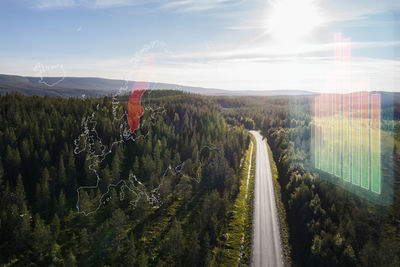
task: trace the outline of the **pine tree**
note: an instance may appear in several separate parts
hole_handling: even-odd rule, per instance
[[[48,171],[46,167],[42,172],[42,176],[36,188],[37,209],[37,211],[38,211],[47,218],[50,213],[50,202],[51,198],[49,184],[50,176]]]
[[[66,198],[63,190],[61,190],[59,196],[58,203],[58,207],[57,211],[60,216],[61,216],[66,213]]]
[[[8,144],[6,151],[5,161],[7,166],[9,166],[10,170],[11,170],[11,174],[14,174],[17,170],[21,162],[21,158],[18,149],[14,149],[9,145]]]
[[[136,174],[140,173],[139,172],[139,160],[137,156],[135,156],[135,158],[133,166],[133,172]]]
[[[51,245],[50,259],[51,265],[56,266],[61,266],[63,261],[62,258],[61,252],[61,248],[54,240]]]
[[[32,246],[35,257],[42,261],[44,256],[45,256],[45,253],[49,251],[50,247],[51,236],[50,235],[50,229],[46,226],[44,221],[41,219],[39,214],[36,214],[34,220],[35,224],[33,234],[32,232],[33,241],[32,239],[33,243]]]
[[[55,214],[50,225],[50,228],[55,242],[56,241],[57,241],[60,231],[60,220],[57,214]]]
[[[31,215],[26,206],[25,200],[22,204],[22,208],[21,206],[19,212],[17,219],[17,222],[14,229],[14,233],[17,245],[18,250],[21,252],[26,248],[27,242],[29,239],[31,228],[30,223]]]
[[[79,249],[80,253],[79,254],[79,262],[82,263],[86,262],[87,260],[88,253],[90,252],[90,243],[86,228],[82,228],[79,233]]]
[[[2,189],[2,185],[4,181],[3,178],[5,174],[4,168],[3,166],[2,159],[0,156],[0,190]]]
[[[50,154],[48,150],[45,150],[45,151],[43,155],[42,159],[44,166],[49,166],[50,164],[51,158]],[[43,142],[43,147],[46,143],[45,141],[41,141]]]
[[[23,209],[22,208],[25,203],[26,196],[21,174],[19,174],[17,178],[16,190],[15,191],[16,199],[16,203],[19,209]]]
[[[182,229],[181,224],[175,219],[170,231],[168,235],[170,252],[173,257],[175,262],[177,266],[181,266],[182,264],[182,256],[184,255],[185,251],[185,240]]]
[[[131,234],[127,240],[126,243],[126,253],[123,253],[124,261],[124,265],[127,266],[131,267],[136,266],[137,258],[137,253],[133,234]]]
[[[155,169],[156,173],[161,173],[162,164],[161,161],[161,144],[160,140],[157,140],[157,142],[154,148],[153,154],[153,158],[155,163]]]
[[[69,153],[68,157],[67,166],[67,175],[69,180],[75,179],[76,177],[75,178],[76,172],[75,159],[72,149]]]
[[[125,214],[124,213],[121,209],[116,209],[113,214],[111,220],[111,225],[113,230],[114,228],[114,247],[117,248],[117,251],[120,252],[122,251],[122,241],[127,238],[127,234],[125,230],[126,228],[126,223],[127,219]]]
[[[21,144],[21,150],[22,158],[26,161],[30,159],[30,147],[29,143],[27,139],[24,139]]]
[[[65,169],[63,157],[61,154],[59,161],[58,172],[58,180],[61,185],[64,186],[67,184],[66,170]]]
[[[117,149],[114,155],[111,166],[112,168],[112,182],[116,182],[120,180],[121,166],[121,153],[119,149]]]
[[[198,236],[198,232],[196,231],[192,231],[188,239],[187,238],[188,242],[187,247],[188,248],[187,259],[187,264],[191,266],[195,266],[198,265],[199,261],[200,248]]]
[[[77,265],[77,261],[76,258],[73,253],[70,249],[66,256],[64,260],[65,264],[65,266],[75,266]]]
[[[139,266],[141,267],[145,267],[149,266],[148,262],[148,258],[144,250],[142,250],[139,256],[138,263]]]

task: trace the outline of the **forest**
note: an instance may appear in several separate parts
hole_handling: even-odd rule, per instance
[[[293,266],[400,266],[400,151],[398,129],[399,122],[400,102],[398,96],[390,106],[394,125],[393,174],[393,197],[391,205],[379,205],[357,196],[321,178],[320,173],[313,171],[306,167],[308,163],[306,159],[310,159],[310,109],[313,97],[278,97],[220,98],[215,100],[224,108],[224,113],[227,120],[238,124],[243,123],[254,124],[267,138],[277,165],[281,195],[286,211],[289,230],[292,260]],[[387,108],[383,108],[383,113],[388,112]]]
[[[256,129],[266,136],[276,164],[281,199],[286,213],[291,263],[296,266],[400,266],[400,160],[398,131],[400,106],[396,100],[394,107],[393,201],[391,205],[382,206],[355,195],[321,178],[321,174],[306,167],[310,152],[310,97],[208,97],[173,91],[148,91],[143,101],[145,112],[141,120],[141,129],[133,135],[127,134],[124,113],[128,97],[76,98],[44,97],[9,94],[0,97],[0,265],[11,266],[215,266],[226,266],[227,255],[235,252],[225,237],[234,224],[233,220],[241,210],[245,209],[241,185],[248,166],[242,162],[244,158],[249,158],[250,137],[246,129]],[[249,257],[250,237],[246,235],[246,266]],[[246,217],[247,234],[251,219]]]
[[[228,222],[227,212],[231,209],[240,187],[241,178],[240,164],[249,146],[250,138],[243,126],[234,126],[227,123],[221,114],[219,106],[209,98],[169,91],[147,92],[141,130],[132,138],[121,137],[121,121],[114,118],[123,116],[128,97],[85,98],[87,99],[28,96],[9,94],[0,97],[0,252],[0,264],[7,266],[105,266],[211,266],[216,259],[212,252],[217,243],[220,232]],[[99,156],[105,147],[111,151],[100,160]],[[96,175],[102,179],[96,188],[84,188],[96,184]],[[84,137],[86,133],[88,150],[82,149]],[[89,127],[82,130],[85,121]],[[123,198],[121,194],[123,189],[121,185],[125,185]],[[136,181],[131,180],[133,173]],[[100,208],[96,209],[100,200]]]

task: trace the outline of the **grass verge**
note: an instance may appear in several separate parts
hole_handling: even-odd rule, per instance
[[[240,260],[241,266],[248,266],[250,260],[251,244],[252,216],[254,189],[255,166],[256,144],[254,139],[251,135],[251,142],[247,151],[246,154],[244,163],[242,167],[241,184],[240,189],[232,209],[228,214],[229,218],[227,226],[218,239],[219,244],[214,251],[214,255],[216,256],[216,262],[218,266],[238,266]],[[243,244],[243,249],[241,253],[241,247]]]

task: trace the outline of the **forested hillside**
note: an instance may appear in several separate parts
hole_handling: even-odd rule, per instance
[[[120,122],[113,120],[114,113],[123,114],[128,98],[119,98],[115,109],[115,100],[110,97],[82,99],[69,98],[29,97],[11,94],[0,97],[0,265],[72,266],[76,264],[83,266],[197,266],[210,265],[215,260],[212,253],[221,230],[227,223],[227,211],[231,209],[239,190],[241,173],[240,162],[247,151],[250,139],[243,127],[228,125],[220,112],[220,107],[209,98],[173,92],[153,92],[147,96],[147,108],[142,119],[144,123],[135,140],[127,139],[115,145],[111,145],[121,139]],[[93,190],[82,193],[79,206],[77,188],[96,184],[95,168],[102,181],[112,184],[116,181],[124,181],[129,184],[129,177],[137,177],[130,190],[137,195],[122,197],[120,186],[110,186],[106,200],[99,196],[104,192],[101,184]],[[82,117],[88,118],[94,111],[96,115],[95,129],[102,142],[90,138],[92,150],[76,151],[75,140],[86,131],[82,127]],[[90,159],[103,147],[111,148],[110,153],[94,166]],[[101,206],[88,216],[76,209],[91,211],[100,200]],[[153,203],[155,192],[159,203]]]
[[[395,98],[394,123],[395,127],[394,132],[395,137],[393,171],[393,201],[391,205],[387,206],[376,205],[345,190],[321,179],[320,175],[306,167],[307,161],[310,157],[310,108],[311,98],[303,97],[274,97],[272,98],[220,98],[216,101],[224,108],[225,117],[232,123],[252,125],[261,130],[267,138],[273,152],[278,169],[282,198],[286,208],[292,250],[293,264],[297,266],[400,266],[400,158],[398,128],[399,101]]]
[[[197,96],[174,91],[147,91],[142,101],[145,109],[139,130],[133,136],[126,133],[124,116],[128,97],[79,99],[73,98],[33,97],[11,94],[0,97],[0,264],[22,266],[30,265],[81,266],[206,266],[223,265],[225,260],[235,261],[242,224],[249,228],[251,217],[234,228],[241,219],[238,211],[244,208],[236,203],[243,203],[243,174],[248,166],[242,162],[247,152],[248,159],[250,139],[246,129],[260,129],[267,138],[277,166],[282,199],[286,211],[292,262],[296,266],[400,266],[400,216],[399,107],[396,99],[394,114],[394,160],[393,203],[387,206],[374,204],[320,178],[320,174],[307,168],[310,150],[310,97],[304,97],[242,97],[213,97]],[[249,258],[250,236],[246,235],[244,253],[245,260]]]

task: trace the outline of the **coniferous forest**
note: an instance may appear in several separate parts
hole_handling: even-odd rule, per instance
[[[285,208],[289,232],[292,262],[293,266],[400,266],[400,141],[399,137],[400,103],[398,96],[391,96],[389,103],[390,110],[383,109],[383,113],[392,112],[394,141],[393,152],[393,179],[390,184],[393,188],[393,197],[390,205],[378,205],[358,196],[322,179],[322,174],[310,170],[306,166],[310,157],[311,122],[310,109],[313,97],[277,97],[221,98],[216,101],[227,108],[226,115],[228,121],[237,121],[250,120],[267,138],[272,151],[278,170],[281,195]]]
[[[400,266],[400,210],[399,135],[395,133],[393,197],[393,205],[381,206],[370,202],[324,180],[304,166],[304,159],[309,157],[310,125],[309,107],[310,99],[302,96],[296,103],[296,120],[291,115],[291,97],[211,97],[194,95],[175,91],[150,91],[145,97],[145,109],[140,128],[133,136],[124,132],[123,116],[128,97],[76,98],[42,97],[8,94],[0,97],[0,265],[11,266],[227,266],[218,252],[227,248],[222,237],[230,230],[235,202],[238,198],[243,176],[243,164],[251,139],[246,129],[257,129],[266,137],[276,163],[281,197],[286,215],[292,266]],[[398,106],[395,105],[394,132],[398,129]]]
[[[0,162],[1,187],[0,214],[0,263],[11,266],[45,265],[62,266],[116,266],[164,266],[211,265],[213,260],[212,250],[216,245],[218,235],[227,218],[226,213],[230,209],[238,192],[240,162],[249,143],[249,138],[244,128],[227,124],[215,102],[207,98],[177,93],[152,93],[152,104],[154,108],[162,106],[164,112],[145,112],[143,119],[149,121],[141,137],[112,147],[111,154],[99,163],[98,171],[102,181],[127,180],[132,172],[143,186],[130,187],[140,191],[142,197],[130,198],[126,189],[124,201],[120,199],[120,188],[111,186],[107,200],[96,212],[86,216],[83,212],[89,213],[96,206],[103,191],[101,183],[96,189],[80,193],[80,202],[77,208],[77,187],[96,184],[96,178],[87,159],[93,151],[75,154],[74,140],[81,134],[81,117],[98,111],[96,130],[98,135],[102,137],[102,145],[107,146],[119,139],[118,123],[113,125],[112,97],[81,99],[68,98],[30,97],[12,94],[1,97]],[[158,187],[158,206],[151,202],[151,191]],[[127,99],[121,99],[117,108],[123,110]],[[99,149],[98,141],[94,141],[94,150]]]
[[[400,267],[400,0],[39,0],[0,0],[0,199],[0,267],[50,266],[58,267],[91,266],[176,267]]]

